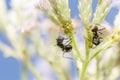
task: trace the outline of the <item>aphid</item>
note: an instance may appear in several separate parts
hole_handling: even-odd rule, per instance
[[[100,31],[106,28],[99,29],[97,25],[93,26],[94,27],[90,30],[93,32],[92,43],[96,46],[100,44],[102,39],[102,36],[99,34],[102,34]]]
[[[61,48],[63,52],[63,56],[64,58],[64,53],[69,52],[72,50],[72,46],[70,45],[71,41],[68,37],[65,37],[61,35],[62,36],[58,36],[57,40],[56,38],[57,46]]]

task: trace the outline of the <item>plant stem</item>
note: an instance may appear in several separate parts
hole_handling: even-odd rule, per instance
[[[93,54],[89,61],[90,61],[98,55],[101,51],[106,49],[106,48],[110,47],[110,46],[112,42],[110,41],[111,42],[107,42],[101,47],[97,50],[96,50],[94,54],[93,52]]]
[[[97,58],[96,67],[96,80],[100,79],[99,78],[99,60]]]
[[[27,77],[27,66],[26,68],[25,64],[23,64],[22,71],[22,80],[28,80]]]
[[[84,78],[87,67],[89,61],[88,60],[90,59],[86,58],[87,59],[83,62],[82,69],[80,76],[80,80],[84,80]]]
[[[82,70],[80,74],[80,80],[84,80],[85,73],[87,68],[87,66],[89,62],[89,52],[90,50],[89,45],[89,41],[85,38],[84,37],[85,43],[86,55],[85,61],[84,61],[82,66]],[[88,34],[88,30],[86,29],[87,34]]]
[[[28,59],[25,63],[25,64],[27,67],[33,74],[36,78],[38,80],[42,80],[42,78],[38,72],[35,68]]]
[[[24,58],[23,62],[25,67],[29,69],[33,74],[36,78],[38,80],[42,80],[42,78],[39,73],[32,64],[29,59],[28,52],[26,50],[26,45],[25,47],[22,52],[23,52]],[[23,41],[25,45],[25,39],[23,35]]]

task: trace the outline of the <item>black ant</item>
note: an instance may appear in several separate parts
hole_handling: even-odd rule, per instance
[[[93,27],[91,30],[93,34],[92,41],[92,43],[96,46],[100,44],[102,39],[103,38],[99,35],[102,34],[100,31],[106,28],[98,29],[98,26],[96,25],[94,26]],[[92,27],[92,26],[91,25],[91,27]]]
[[[58,36],[57,40],[56,38],[57,44],[57,46],[61,48],[63,52],[63,56],[64,58],[64,53],[69,52],[72,50],[72,46],[70,45],[71,41],[68,37],[65,37],[61,35],[62,36]],[[65,41],[66,41],[66,42],[65,43]],[[67,58],[68,58],[68,57],[67,56]],[[70,59],[71,59],[71,58],[70,57]]]

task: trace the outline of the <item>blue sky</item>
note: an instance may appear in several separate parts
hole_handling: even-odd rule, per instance
[[[0,54],[0,80],[21,80],[21,73],[22,63],[19,61],[13,58],[5,58],[3,54],[2,53],[1,51]],[[71,15],[72,19],[74,17],[78,17],[78,13],[79,15],[77,8],[78,1],[76,0],[70,0]],[[116,8],[113,8],[109,13],[109,15],[107,15],[106,19],[112,26],[113,24],[113,23],[115,16],[117,13],[118,12]],[[0,40],[1,40],[7,44],[10,45],[3,33],[0,32]],[[96,7],[97,0],[93,0],[93,13],[95,11],[95,7]],[[5,0],[8,1],[7,3],[8,5],[8,2],[11,0]],[[72,67],[73,69],[75,68],[73,67]],[[10,7],[9,5],[8,7]]]
[[[8,59],[4,58],[3,53],[2,55],[0,51],[0,80],[21,80],[20,71],[21,73],[21,63],[19,61],[12,58],[6,58]]]
[[[22,65],[21,62],[13,58],[9,57],[10,58],[5,58],[2,52],[0,50],[0,80],[21,80],[21,75],[20,77],[21,69]],[[0,40],[2,41],[8,45],[10,45],[9,41],[7,39],[4,34],[0,31]]]

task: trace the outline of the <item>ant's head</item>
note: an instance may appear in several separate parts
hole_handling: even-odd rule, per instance
[[[93,32],[94,32],[98,31],[98,27],[96,26],[95,26],[90,30]]]
[[[57,40],[56,38],[57,42],[63,42],[64,38],[63,36],[58,36]]]

